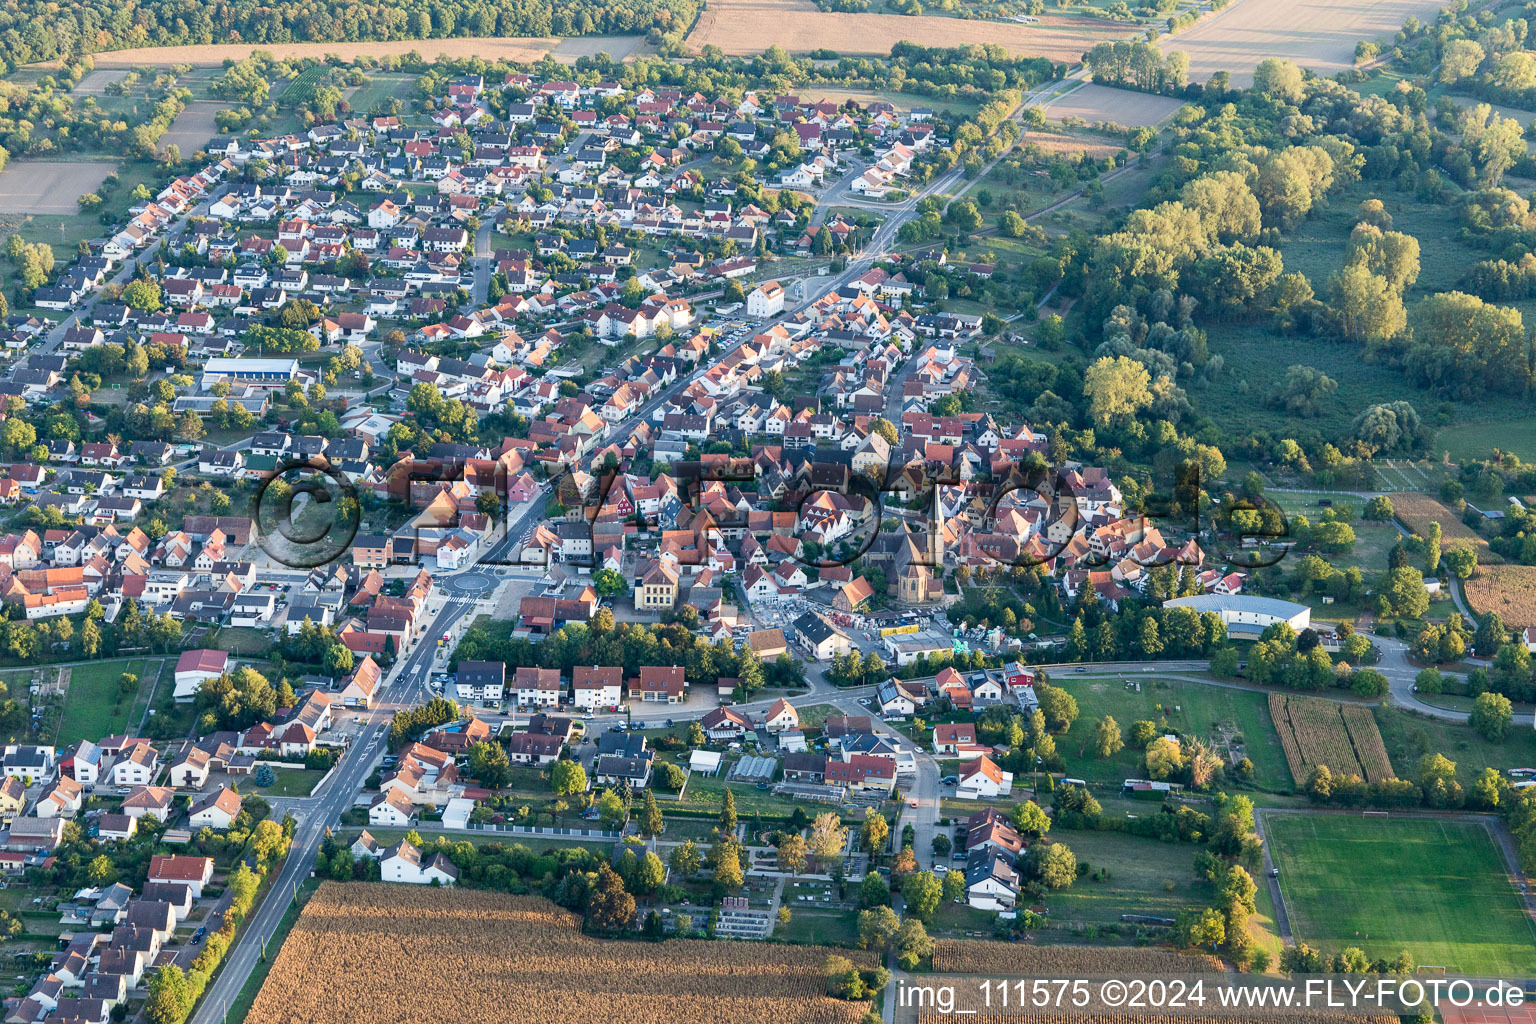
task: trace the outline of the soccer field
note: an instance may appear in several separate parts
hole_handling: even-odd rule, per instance
[[[1297,814],[1268,816],[1264,824],[1296,940],[1328,952],[1355,945],[1372,957],[1392,957],[1405,948],[1419,966],[1443,966],[1452,972],[1523,977],[1536,967],[1536,932],[1511,884],[1502,856],[1482,826],[1450,821]]]

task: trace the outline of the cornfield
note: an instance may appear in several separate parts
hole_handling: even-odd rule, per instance
[[[1369,783],[1392,778],[1394,773],[1379,730],[1372,711],[1368,708],[1356,705],[1341,705],[1341,714],[1358,761],[1364,771],[1364,776]]]
[[[791,1020],[808,1024],[856,1024],[870,1004],[828,998],[821,969],[828,954],[845,955],[864,968],[875,966],[870,954],[819,947],[794,947],[745,942],[674,940],[658,943],[605,941],[581,935],[578,918],[541,899],[462,889],[325,882],[308,903],[281,950],[246,1019],[249,1024],[396,1024],[404,1020],[486,1024],[607,1024],[619,1020],[635,1024],[775,1024]]]
[[[1430,522],[1438,522],[1441,527],[1441,546],[1446,548],[1459,544],[1469,544],[1477,550],[1479,564],[1485,565],[1501,563],[1502,559],[1490,550],[1486,539],[1464,524],[1455,512],[1431,496],[1412,492],[1401,492],[1390,495],[1395,517],[1420,538],[1428,535]]]
[[[1067,1014],[1017,1009],[1003,1015],[966,1015],[967,1024],[1170,1024],[1249,1024],[1256,1017],[1231,1014],[1186,1015],[1182,1013],[1144,1013],[1108,1011],[1084,1011]],[[1277,1024],[1397,1024],[1399,1017],[1384,1015],[1375,1017],[1325,1013],[1307,1013],[1299,1010],[1270,1018]],[[954,1024],[956,1016],[923,1011],[917,1016],[917,1024]]]
[[[1223,966],[1217,958],[1201,954],[1186,954],[1144,948],[1118,947],[1031,946],[1015,943],[936,939],[932,967],[937,972],[1023,977],[1064,977],[1177,975],[1223,971]]]
[[[1268,696],[1270,711],[1296,785],[1304,785],[1314,765],[1325,765],[1335,774],[1360,776],[1370,783],[1394,777],[1375,719],[1367,708],[1309,697],[1272,693]]]

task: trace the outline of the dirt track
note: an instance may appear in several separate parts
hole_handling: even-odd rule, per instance
[[[1230,71],[1233,85],[1251,85],[1253,70],[1263,59],[1274,57],[1288,59],[1325,76],[1351,68],[1356,44],[1363,40],[1388,40],[1410,16],[1431,20],[1444,3],[1439,0],[1237,0],[1233,5],[1165,42],[1164,51],[1183,50],[1190,55],[1190,80],[1203,82],[1215,71]]]
[[[550,54],[560,61],[573,63],[580,56],[604,52],[621,60],[647,50],[642,36],[595,36],[568,39],[532,37],[461,38],[357,42],[271,44],[220,44],[152,47],[101,52],[94,55],[96,68],[124,68],[138,66],[166,66],[181,63],[197,66],[219,66],[227,59],[243,60],[254,50],[270,51],[277,58],[340,56],[345,59],[402,55],[413,51],[426,58],[478,56],[491,61],[502,59],[515,62],[535,62]]]

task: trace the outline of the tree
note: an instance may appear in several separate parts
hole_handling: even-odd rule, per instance
[[[930,921],[942,898],[942,886],[938,878],[931,871],[917,871],[908,875],[903,883],[902,890],[908,913],[925,922]]]
[[[1487,740],[1498,742],[1505,738],[1513,717],[1512,703],[1508,698],[1500,694],[1489,691],[1481,694],[1475,698],[1469,721],[1472,728]]]
[[[1046,888],[1054,890],[1066,888],[1074,882],[1077,876],[1077,860],[1071,850],[1062,843],[1037,843],[1030,848],[1027,860],[1028,872]]]
[[[1220,945],[1226,938],[1225,916],[1215,908],[1206,908],[1200,911],[1189,910],[1181,913],[1175,926],[1175,935],[1182,945],[1214,948]]]
[[[1037,838],[1045,834],[1050,828],[1051,820],[1040,805],[1029,799],[1015,805],[1009,813],[1009,820],[1017,831],[1022,835],[1033,838]]]
[[[861,848],[867,853],[873,856],[877,855],[883,850],[889,835],[889,822],[876,808],[866,808],[866,817],[861,829]]]
[[[142,278],[132,281],[124,287],[121,297],[122,302],[132,308],[149,312],[158,312],[162,307],[162,294],[160,286],[152,280]]]
[[[943,882],[943,896],[946,901],[953,902],[963,901],[966,891],[964,873],[959,870],[951,870],[944,875]]]
[[[914,970],[922,960],[932,956],[934,944],[926,932],[923,922],[919,919],[908,918],[901,926],[895,938],[894,949],[900,968],[909,971]]]
[[[1400,566],[1389,571],[1387,579],[1381,590],[1378,600],[1381,614],[1409,619],[1422,619],[1429,606],[1429,595],[1419,570],[1410,566]]]
[[[1089,746],[1100,759],[1107,758],[1119,752],[1124,746],[1120,728],[1112,716],[1106,715],[1097,723]],[[1145,621],[1152,622],[1151,618]]]
[[[1401,295],[1393,289],[1388,279],[1372,273],[1363,263],[1348,264],[1330,280],[1331,303],[1339,321],[1341,333],[1348,340],[1365,344],[1368,352],[1387,347],[1388,343],[1402,334],[1408,323]]]
[[[621,596],[628,592],[628,586],[623,576],[615,570],[609,569],[602,569],[594,573],[592,577],[593,585],[600,597],[612,598]]]
[[[688,879],[697,873],[702,865],[702,857],[698,850],[697,845],[691,840],[687,840],[675,847],[669,857],[669,867],[682,879]]]
[[[586,791],[588,783],[585,771],[579,762],[568,760],[560,760],[555,762],[551,769],[551,784],[554,795],[558,797],[574,795]]]
[[[722,835],[735,835],[738,823],[738,818],[733,791],[727,788],[724,793],[723,802],[719,822],[719,830]]]
[[[190,1012],[195,998],[184,971],[174,963],[157,969],[149,983],[149,992],[143,1011],[150,1024],[182,1024]]]
[[[1052,732],[1060,734],[1067,731],[1078,716],[1079,711],[1077,703],[1070,693],[1060,687],[1039,685],[1035,688],[1041,711],[1047,725]]]
[[[857,923],[860,948],[882,952],[888,951],[901,928],[901,922],[893,910],[888,906],[880,906],[859,912]]]
[[[1293,363],[1287,370],[1277,393],[1272,401],[1273,405],[1295,416],[1314,417],[1322,415],[1322,403],[1336,392],[1338,387],[1337,381],[1313,367]]]
[[[1441,565],[1454,577],[1461,580],[1469,579],[1477,569],[1478,557],[1476,549],[1467,544],[1459,544],[1453,547],[1446,549],[1441,557]]]
[[[595,927],[608,931],[626,930],[632,923],[636,910],[635,898],[625,889],[622,878],[604,861],[600,865],[596,885],[587,908],[589,919]]]
[[[741,846],[737,840],[729,836],[724,836],[715,843],[710,855],[713,872],[713,878],[717,886],[730,890],[739,889],[744,880],[741,862]]]
[[[639,821],[640,834],[648,838],[661,834],[664,826],[663,817],[652,791],[647,788]]]
[[[861,908],[866,909],[886,905],[890,902],[890,888],[882,876],[876,870],[870,870],[865,876],[860,885],[858,900]]]
[[[640,893],[648,895],[654,893],[664,885],[666,880],[666,868],[660,857],[653,851],[648,850],[641,859],[635,878],[635,889]]]
[[[1256,92],[1267,94],[1276,99],[1291,104],[1299,103],[1304,94],[1302,71],[1298,66],[1284,59],[1269,58],[1260,62],[1255,69],[1254,74],[1253,88]]]
[[[118,873],[112,859],[103,853],[92,859],[87,868],[87,880],[92,887],[105,888],[117,881]]]
[[[1134,360],[1123,356],[1099,358],[1084,374],[1083,394],[1090,400],[1090,413],[1096,425],[1106,426],[1117,420],[1127,420],[1152,403],[1153,397],[1149,387],[1151,379],[1146,367]]]
[[[807,863],[807,850],[804,838],[797,832],[783,832],[780,837],[777,847],[777,862],[780,869],[789,871],[792,876],[804,871]]]
[[[837,813],[828,811],[820,814],[813,821],[807,844],[809,851],[819,859],[825,861],[840,859],[847,843],[848,829],[843,825]]]

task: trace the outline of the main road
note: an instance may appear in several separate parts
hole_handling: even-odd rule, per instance
[[[339,816],[351,806],[384,752],[388,728],[386,720],[372,720],[359,732],[332,775],[321,788],[318,801],[305,810],[294,837],[292,849],[273,882],[270,890],[248,919],[190,1020],[195,1024],[218,1024],[246,983],[293,898],[298,886],[312,871],[325,829],[338,822]],[[448,598],[409,654],[398,663],[379,694],[377,704],[395,703],[410,695],[429,675],[437,650],[433,638],[447,631],[476,606],[473,600]]]

